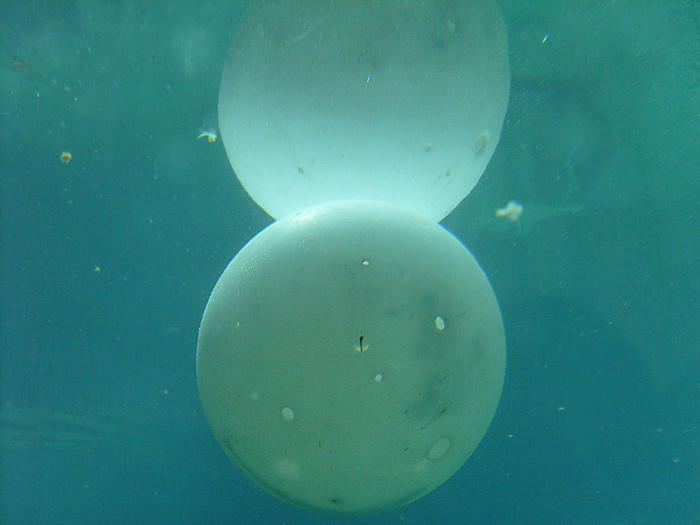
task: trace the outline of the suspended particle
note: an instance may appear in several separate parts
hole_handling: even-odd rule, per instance
[[[217,138],[217,133],[214,131],[203,130],[198,136],[197,139],[203,138],[207,138],[208,142],[212,143],[216,142]]]
[[[281,412],[282,418],[286,421],[292,421],[294,418],[294,412],[291,408],[287,407],[284,407]]]
[[[61,159],[62,163],[66,164],[70,163],[70,162],[72,158],[71,152],[67,150],[63,150],[61,155]]]
[[[437,316],[435,319],[435,327],[440,331],[444,330],[445,326],[445,322],[444,320],[441,316]]]
[[[513,222],[517,222],[520,218],[522,214],[523,210],[523,205],[515,201],[509,201],[505,207],[497,209],[495,216],[501,218],[505,218]]]

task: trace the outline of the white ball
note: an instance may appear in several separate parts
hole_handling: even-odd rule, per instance
[[[238,253],[218,281],[203,315],[197,350],[197,376],[204,410],[216,437],[228,456],[250,477],[276,497],[302,507],[334,513],[368,513],[399,507],[435,489],[460,468],[481,440],[495,412],[503,384],[505,365],[505,340],[499,308],[487,279],[467,249],[445,229],[417,213],[383,203],[349,201],[324,204],[286,217],[261,232]],[[437,318],[448,320],[443,330],[436,329]]]
[[[439,222],[475,187],[497,145],[509,97],[509,74],[505,25],[494,1],[437,2],[421,0],[372,2],[351,0],[328,2],[275,0],[252,3],[235,33],[222,77],[219,99],[219,128],[233,169],[250,196],[273,217],[278,218],[316,204],[343,199],[367,199],[388,202],[418,211]]]

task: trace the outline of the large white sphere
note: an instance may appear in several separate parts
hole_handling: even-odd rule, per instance
[[[448,1],[444,0],[369,1],[347,0],[254,0],[235,32],[222,77],[219,100],[219,127],[232,167],[250,196],[273,217],[278,218],[315,204],[342,199],[381,200],[415,210],[439,222],[474,188],[498,144],[509,95],[509,76],[505,25],[493,0]]]
[[[236,255],[217,283],[202,319],[197,351],[197,375],[203,407],[217,440],[231,459],[257,483],[282,500],[311,509],[339,513],[377,512],[406,504],[433,490],[457,471],[478,445],[491,421],[501,393],[505,366],[505,340],[500,312],[489,282],[468,250],[445,229],[419,214],[381,202],[333,202],[290,215],[262,231]]]

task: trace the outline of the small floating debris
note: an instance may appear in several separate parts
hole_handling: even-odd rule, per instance
[[[360,333],[359,340],[359,345],[353,345],[354,349],[358,352],[363,352],[369,349],[370,347],[368,343],[367,345],[364,341],[364,336]]]
[[[197,139],[200,139],[206,137],[209,143],[213,143],[217,141],[218,136],[216,132],[214,131],[210,131],[204,130],[198,135]]]
[[[505,207],[497,209],[495,213],[496,217],[505,218],[513,222],[517,222],[522,214],[523,210],[523,205],[515,201],[509,201]]]

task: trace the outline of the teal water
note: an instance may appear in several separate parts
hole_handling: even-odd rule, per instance
[[[245,2],[118,2],[94,0],[56,2],[7,0],[0,3],[1,257],[2,288],[0,522],[5,523],[644,523],[699,523],[700,517],[700,245],[697,240],[700,184],[700,3],[688,0],[499,2],[508,28],[512,79],[511,99],[501,142],[478,187],[443,223],[469,247],[489,277],[501,305],[508,342],[506,384],[495,420],[477,451],[454,477],[433,493],[398,511],[362,518],[330,518],[285,506],[259,489],[229,462],[211,434],[199,404],[194,361],[198,327],[209,293],[232,256],[272,220],[251,201],[234,177],[221,141],[197,140],[200,130],[215,127],[219,80],[232,31],[245,8]],[[518,224],[495,217],[495,211],[512,199],[525,207]],[[68,165],[60,160],[64,149],[72,154]]]

